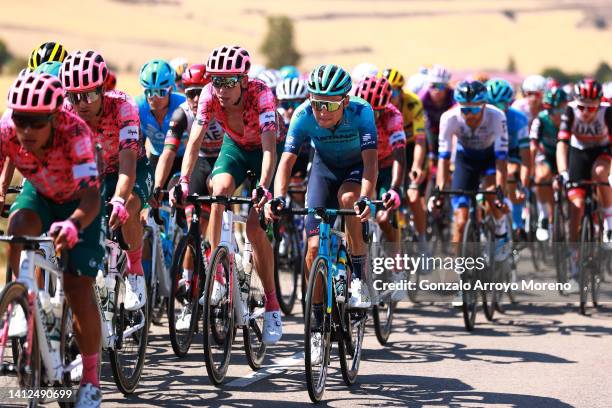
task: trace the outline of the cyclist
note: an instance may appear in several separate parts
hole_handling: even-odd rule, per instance
[[[353,84],[357,84],[367,76],[375,76],[379,71],[378,67],[374,64],[367,62],[363,62],[355,66],[351,72],[351,77]]]
[[[258,190],[264,195],[247,218],[246,233],[252,245],[255,265],[263,284],[266,297],[264,319],[263,342],[268,345],[276,343],[282,337],[282,323],[274,283],[273,266],[270,261],[273,257],[272,247],[265,232],[260,228],[257,214],[271,195],[268,189],[271,183],[276,163],[276,147],[278,128],[276,113],[276,102],[271,90],[261,81],[249,79],[250,55],[244,48],[237,46],[221,46],[212,51],[207,61],[206,70],[212,82],[204,87],[200,96],[196,121],[192,126],[181,172],[180,187],[184,197],[189,194],[190,177],[196,164],[197,153],[212,119],[216,120],[226,132],[219,156],[211,174],[213,195],[229,196],[244,182],[248,170],[255,170],[259,178]],[[213,252],[219,243],[224,206],[220,204],[212,205],[208,231],[208,238]],[[215,280],[211,302],[214,304],[225,296],[225,287]]]
[[[410,170],[407,177],[405,177],[406,196],[413,215],[417,237],[420,246],[419,251],[426,251],[425,245],[426,239],[426,218],[425,203],[423,199],[426,185],[424,167],[426,155],[425,118],[422,104],[418,96],[412,92],[403,90],[404,77],[396,68],[388,68],[377,75],[387,78],[392,88],[392,92],[390,102],[401,112],[404,123],[404,132],[406,136],[406,150],[405,168]]]
[[[28,60],[28,70],[33,71],[41,64],[48,61],[54,61],[61,62],[65,59],[68,54],[66,50],[63,45],[57,42],[46,42],[41,44],[37,47],[33,49]]]
[[[100,318],[93,290],[94,280],[104,255],[104,249],[100,243],[101,228],[99,183],[91,132],[85,122],[78,117],[62,109],[64,91],[59,80],[48,74],[30,74],[16,80],[9,92],[7,105],[12,111],[11,118],[5,118],[0,123],[0,165],[8,157],[26,179],[22,191],[11,208],[8,230],[9,235],[27,235],[36,236],[47,231],[55,233],[54,242],[57,251],[68,250],[68,273],[64,274],[63,287],[69,304],[74,314],[73,328],[82,357],[83,372],[77,398],[76,407],[99,407],[101,400],[100,383],[98,373],[98,356],[100,345]],[[24,336],[27,329],[25,316],[13,318],[9,335]],[[13,271],[18,274],[21,247],[15,245],[10,248],[9,262]]]
[[[310,99],[298,108],[291,121],[283,154],[280,161],[274,190],[276,198],[273,204],[283,206],[289,178],[300,148],[306,140],[312,141],[315,151],[308,183],[306,202],[307,207],[350,208],[357,208],[357,203],[368,203],[373,194],[377,177],[377,135],[375,119],[371,106],[360,98],[347,96],[352,86],[350,75],[338,65],[318,65],[311,73],[308,84]],[[359,219],[352,217],[346,219],[353,270],[349,306],[356,308],[368,308],[371,304],[368,287],[363,280],[367,277],[367,248],[361,236],[360,222],[366,222],[371,210],[366,206]],[[306,270],[309,271],[318,252],[319,220],[310,214],[306,219],[307,245]],[[268,207],[266,217],[275,219]],[[314,297],[316,303],[321,301],[321,293]],[[318,314],[322,318],[322,304],[318,304],[321,308]]]
[[[299,78],[300,76],[300,72],[298,68],[296,66],[292,65],[286,65],[282,67],[279,69],[281,77],[283,80],[288,79]]]
[[[540,112],[531,124],[530,135],[531,164],[535,167],[535,189],[538,211],[538,226],[536,232],[536,238],[540,241],[547,241],[549,237],[549,220],[553,212],[553,196],[551,187],[537,185],[546,182],[552,182],[554,176],[558,174],[556,160],[557,137],[561,120],[561,114],[565,111],[569,98],[562,88],[552,88],[546,92],[543,101],[544,110]]]
[[[182,57],[178,57],[169,61],[170,65],[174,71],[175,75],[175,86],[174,90],[179,92],[184,93],[184,85],[182,82],[182,75],[187,69],[189,65],[188,60]]]
[[[522,90],[523,98],[515,101],[512,106],[526,115],[529,121],[530,126],[533,120],[543,108],[542,104],[542,100],[546,87],[547,79],[540,75],[530,75],[523,81],[521,89]]]
[[[280,71],[275,69],[267,69],[258,74],[257,78],[265,83],[270,90],[274,93],[276,92],[276,87],[283,79],[282,75]]]
[[[186,99],[184,95],[173,92],[175,81],[175,73],[169,63],[160,59],[153,59],[143,65],[140,71],[139,78],[140,83],[144,90],[144,94],[135,98],[139,110],[140,122],[140,130],[146,142],[147,154],[154,172],[164,147],[165,137],[168,131],[171,119],[174,112]],[[181,161],[184,151],[187,134],[184,134],[177,152],[177,156],[173,164],[171,174],[180,171]]]
[[[434,65],[428,72],[427,77],[428,85],[422,89],[419,95],[422,102],[426,117],[426,128],[429,156],[432,160],[432,166],[436,167],[438,152],[438,137],[440,129],[440,119],[441,115],[452,107],[455,103],[453,95],[453,89],[448,85],[451,78],[451,73],[443,65]]]
[[[502,111],[491,105],[486,105],[487,89],[480,81],[463,81],[458,84],[454,92],[454,97],[459,105],[442,114],[440,122],[439,166],[437,176],[437,187],[442,190],[446,182],[451,152],[451,140],[453,135],[457,137],[455,168],[452,178],[452,188],[469,191],[478,189],[481,177],[483,177],[483,189],[498,186],[504,191],[506,182],[508,147],[508,135],[505,115]],[[488,196],[487,200],[490,205],[495,223],[495,261],[503,261],[508,256],[508,243],[507,228],[502,209],[498,208],[501,203]],[[452,242],[457,243],[462,242],[464,228],[468,218],[469,201],[466,196],[454,195],[451,200],[454,211],[454,228]],[[436,203],[435,196],[431,196],[429,207],[440,206],[443,201]]]
[[[60,75],[66,94],[66,110],[78,115],[85,121],[92,131],[95,143],[102,147],[103,165],[101,171],[102,179],[103,201],[111,203],[113,207],[108,226],[113,230],[121,227],[126,242],[131,248],[126,251],[128,262],[128,272],[126,288],[125,308],[130,311],[140,309],[146,302],[146,291],[142,261],[142,246],[143,228],[139,219],[139,213],[143,204],[147,202],[152,182],[151,171],[140,139],[138,110],[132,99],[128,95],[116,91],[104,92],[103,87],[107,72],[107,66],[102,56],[94,51],[77,51],[67,57],[61,68]]]
[[[418,73],[414,74],[409,77],[406,83],[406,88],[411,92],[418,95],[421,91],[427,84],[428,77],[427,74],[428,71],[426,67],[420,67]]]
[[[559,173],[564,181],[578,182],[591,179],[605,183],[610,172],[610,144],[609,140],[612,129],[612,106],[601,104],[602,93],[602,87],[600,83],[592,79],[584,79],[575,85],[575,100],[569,104],[562,116],[559,130],[556,156]],[[568,193],[570,204],[569,218],[570,222],[569,237],[570,242],[577,242],[579,238],[579,229],[584,210],[584,203],[585,191],[581,189],[571,189]],[[612,243],[612,192],[609,185],[598,187],[599,196],[604,218],[604,229],[603,240],[607,247]],[[571,247],[571,275],[570,283],[572,287],[571,292],[575,292],[578,287],[577,280],[577,273],[578,251],[576,247]]]
[[[524,189],[529,189],[530,159],[528,131],[528,119],[523,113],[511,107],[514,95],[513,89],[510,83],[503,79],[492,79],[487,82],[487,103],[495,106],[506,113],[508,136],[508,174],[521,176],[516,182],[520,181]],[[527,237],[523,217],[523,210],[525,206],[525,191],[517,188],[517,183],[510,183],[508,187],[510,200],[512,204],[512,216],[513,228],[518,239],[525,241]]]

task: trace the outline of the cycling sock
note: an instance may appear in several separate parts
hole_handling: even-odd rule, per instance
[[[139,276],[144,276],[144,272],[142,262],[142,246],[138,247],[140,248],[130,251],[126,251],[128,260],[128,274],[131,274]]]
[[[183,270],[182,277],[186,282],[191,283],[193,271],[189,269],[184,268]]]
[[[537,208],[539,216],[539,220],[546,219],[544,218],[549,218],[548,210],[548,206],[547,203],[538,200],[537,203]]]
[[[522,217],[522,216],[524,205],[523,201],[522,203],[513,203],[512,206],[512,214],[513,228],[516,229],[524,229],[524,221]]]
[[[499,237],[504,236],[507,232],[507,227],[505,219],[503,216],[498,219],[495,219],[495,235]]]
[[[610,231],[608,230],[612,230],[612,207],[608,207],[604,209],[605,225],[605,230]]]
[[[83,367],[82,376],[80,383],[81,385],[85,384],[90,383],[96,387],[100,388],[100,381],[98,375],[98,366],[99,352],[88,356],[82,355],[82,363]]]
[[[267,312],[274,311],[278,311],[280,308],[277,297],[275,288],[271,290],[273,291],[267,292],[269,291],[265,291],[265,311]]]
[[[357,279],[362,279],[362,276],[366,275],[364,274],[366,266],[367,255],[363,255],[357,256],[353,255],[351,259],[352,259],[353,269],[353,274],[352,279],[359,278]]]

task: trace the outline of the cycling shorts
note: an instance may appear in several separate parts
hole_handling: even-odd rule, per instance
[[[457,151],[455,161],[455,169],[452,178],[452,189],[472,191],[477,190],[479,186],[481,177],[495,174],[496,170],[495,161],[495,154],[492,146],[488,151],[484,158],[480,157],[478,159],[467,157],[463,151]],[[470,200],[467,196],[461,195],[453,195],[451,201],[453,209],[461,207],[469,207]]]
[[[136,178],[132,193],[136,194],[141,199],[141,209],[146,205],[152,191],[153,179],[151,168],[147,159],[143,158],[138,161],[136,167]],[[118,179],[118,173],[112,173],[105,176],[103,186],[102,196],[105,204],[107,202],[114,196]]]
[[[180,175],[181,171],[183,157],[176,156],[173,162],[171,171],[168,178],[162,187],[166,190],[168,183],[173,176],[177,174]],[[149,159],[151,170],[154,176],[156,169],[160,156],[152,155]]]

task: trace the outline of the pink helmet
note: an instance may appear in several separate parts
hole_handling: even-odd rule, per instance
[[[66,91],[73,92],[79,92],[88,91],[103,86],[108,72],[108,68],[102,56],[94,51],[76,51],[66,57],[60,70],[59,76]]]
[[[18,77],[10,89],[8,94],[7,107],[18,112],[47,113],[53,113],[60,109],[63,103],[64,97],[64,90],[58,78],[49,74],[37,74],[31,73],[24,76]]]
[[[388,80],[384,77],[371,76],[367,76],[357,84],[355,91],[355,95],[364,99],[369,102],[373,109],[376,110],[384,109],[389,102],[391,96],[392,90],[391,86]]]
[[[206,70],[208,75],[247,75],[251,66],[251,63],[249,53],[243,48],[239,46],[223,46],[216,48],[211,52],[206,65]]]

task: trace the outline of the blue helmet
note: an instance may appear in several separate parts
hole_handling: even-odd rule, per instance
[[[484,84],[478,81],[462,81],[455,87],[454,94],[454,98],[458,104],[472,103],[487,103],[487,89]]]
[[[291,65],[286,65],[280,68],[280,74],[283,80],[284,79],[299,78],[300,74],[299,70],[295,66]]]
[[[37,74],[46,73],[54,76],[59,78],[59,71],[62,66],[62,63],[58,61],[47,61],[37,66],[33,73]]]
[[[141,85],[146,89],[154,89],[174,87],[175,83],[175,71],[167,61],[160,59],[153,59],[144,64],[140,70],[139,79]]]
[[[347,95],[352,87],[351,77],[342,67],[332,64],[321,64],[311,71],[308,81],[308,91],[314,94],[330,96],[341,95]]]
[[[487,94],[487,102],[494,105],[505,104],[509,104],[513,99],[514,95],[514,91],[510,83],[503,79],[492,79],[486,82]]]

